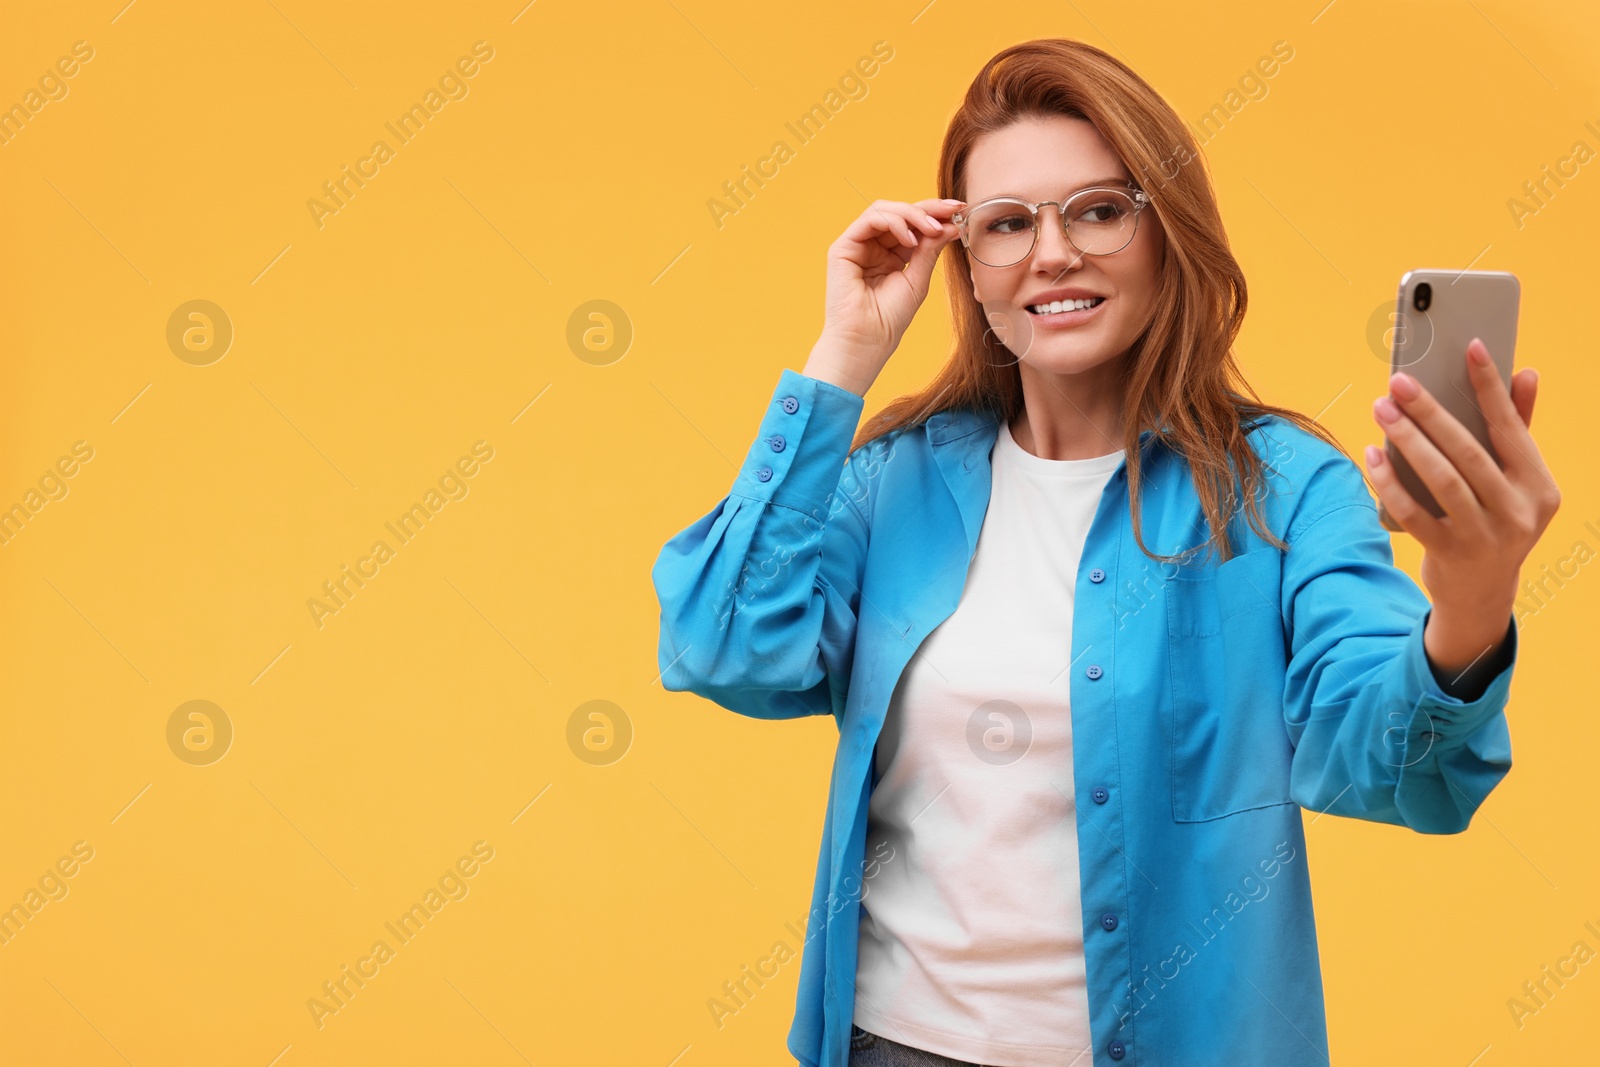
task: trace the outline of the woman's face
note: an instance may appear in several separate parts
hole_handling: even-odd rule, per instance
[[[999,268],[983,265],[967,253],[975,293],[995,334],[1024,363],[1041,371],[1074,375],[1107,364],[1126,352],[1150,321],[1165,238],[1151,208],[1141,210],[1135,235],[1126,248],[1109,255],[1085,255],[1070,245],[1053,208],[1041,208],[1040,233],[1030,256],[1015,265]],[[1087,121],[1063,116],[1031,117],[980,137],[968,158],[965,198],[970,206],[997,195],[1018,196],[1030,202],[1064,199],[1082,186],[1129,183],[1130,175],[1097,129]],[[1105,298],[1091,312],[1050,316],[1028,310],[1065,290]]]

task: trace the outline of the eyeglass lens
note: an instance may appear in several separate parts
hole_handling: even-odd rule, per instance
[[[1061,217],[1065,220],[1067,237],[1076,248],[1087,254],[1105,255],[1118,251],[1131,241],[1136,227],[1136,204],[1131,194],[1108,189],[1085,191],[1061,206]],[[1027,257],[1035,242],[1036,218],[1023,203],[1002,201],[978,206],[973,210],[968,225],[969,250],[982,263],[992,266],[1011,266]]]

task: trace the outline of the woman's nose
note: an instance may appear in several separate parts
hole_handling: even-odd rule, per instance
[[[1037,266],[1049,268],[1075,266],[1084,254],[1074,247],[1066,236],[1057,205],[1049,205],[1040,209],[1038,219],[1040,230],[1032,258]]]

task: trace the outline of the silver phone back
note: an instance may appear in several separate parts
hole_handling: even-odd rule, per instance
[[[1403,370],[1415,378],[1498,459],[1468,373],[1465,350],[1473,337],[1481,337],[1503,381],[1509,382],[1512,371],[1521,283],[1512,273],[1499,271],[1410,270],[1401,277],[1397,298],[1391,371]],[[1393,443],[1386,440],[1385,451],[1402,485],[1435,517],[1444,512]],[[1426,282],[1431,286],[1431,301],[1427,310],[1417,311],[1412,300],[1417,285]]]

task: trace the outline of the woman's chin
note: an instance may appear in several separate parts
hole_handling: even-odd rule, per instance
[[[1116,358],[1116,353],[1108,346],[1097,344],[1085,344],[1075,339],[1063,339],[1056,341],[1046,338],[1036,338],[1031,350],[1019,360],[1037,372],[1061,375],[1081,374],[1096,369]]]

